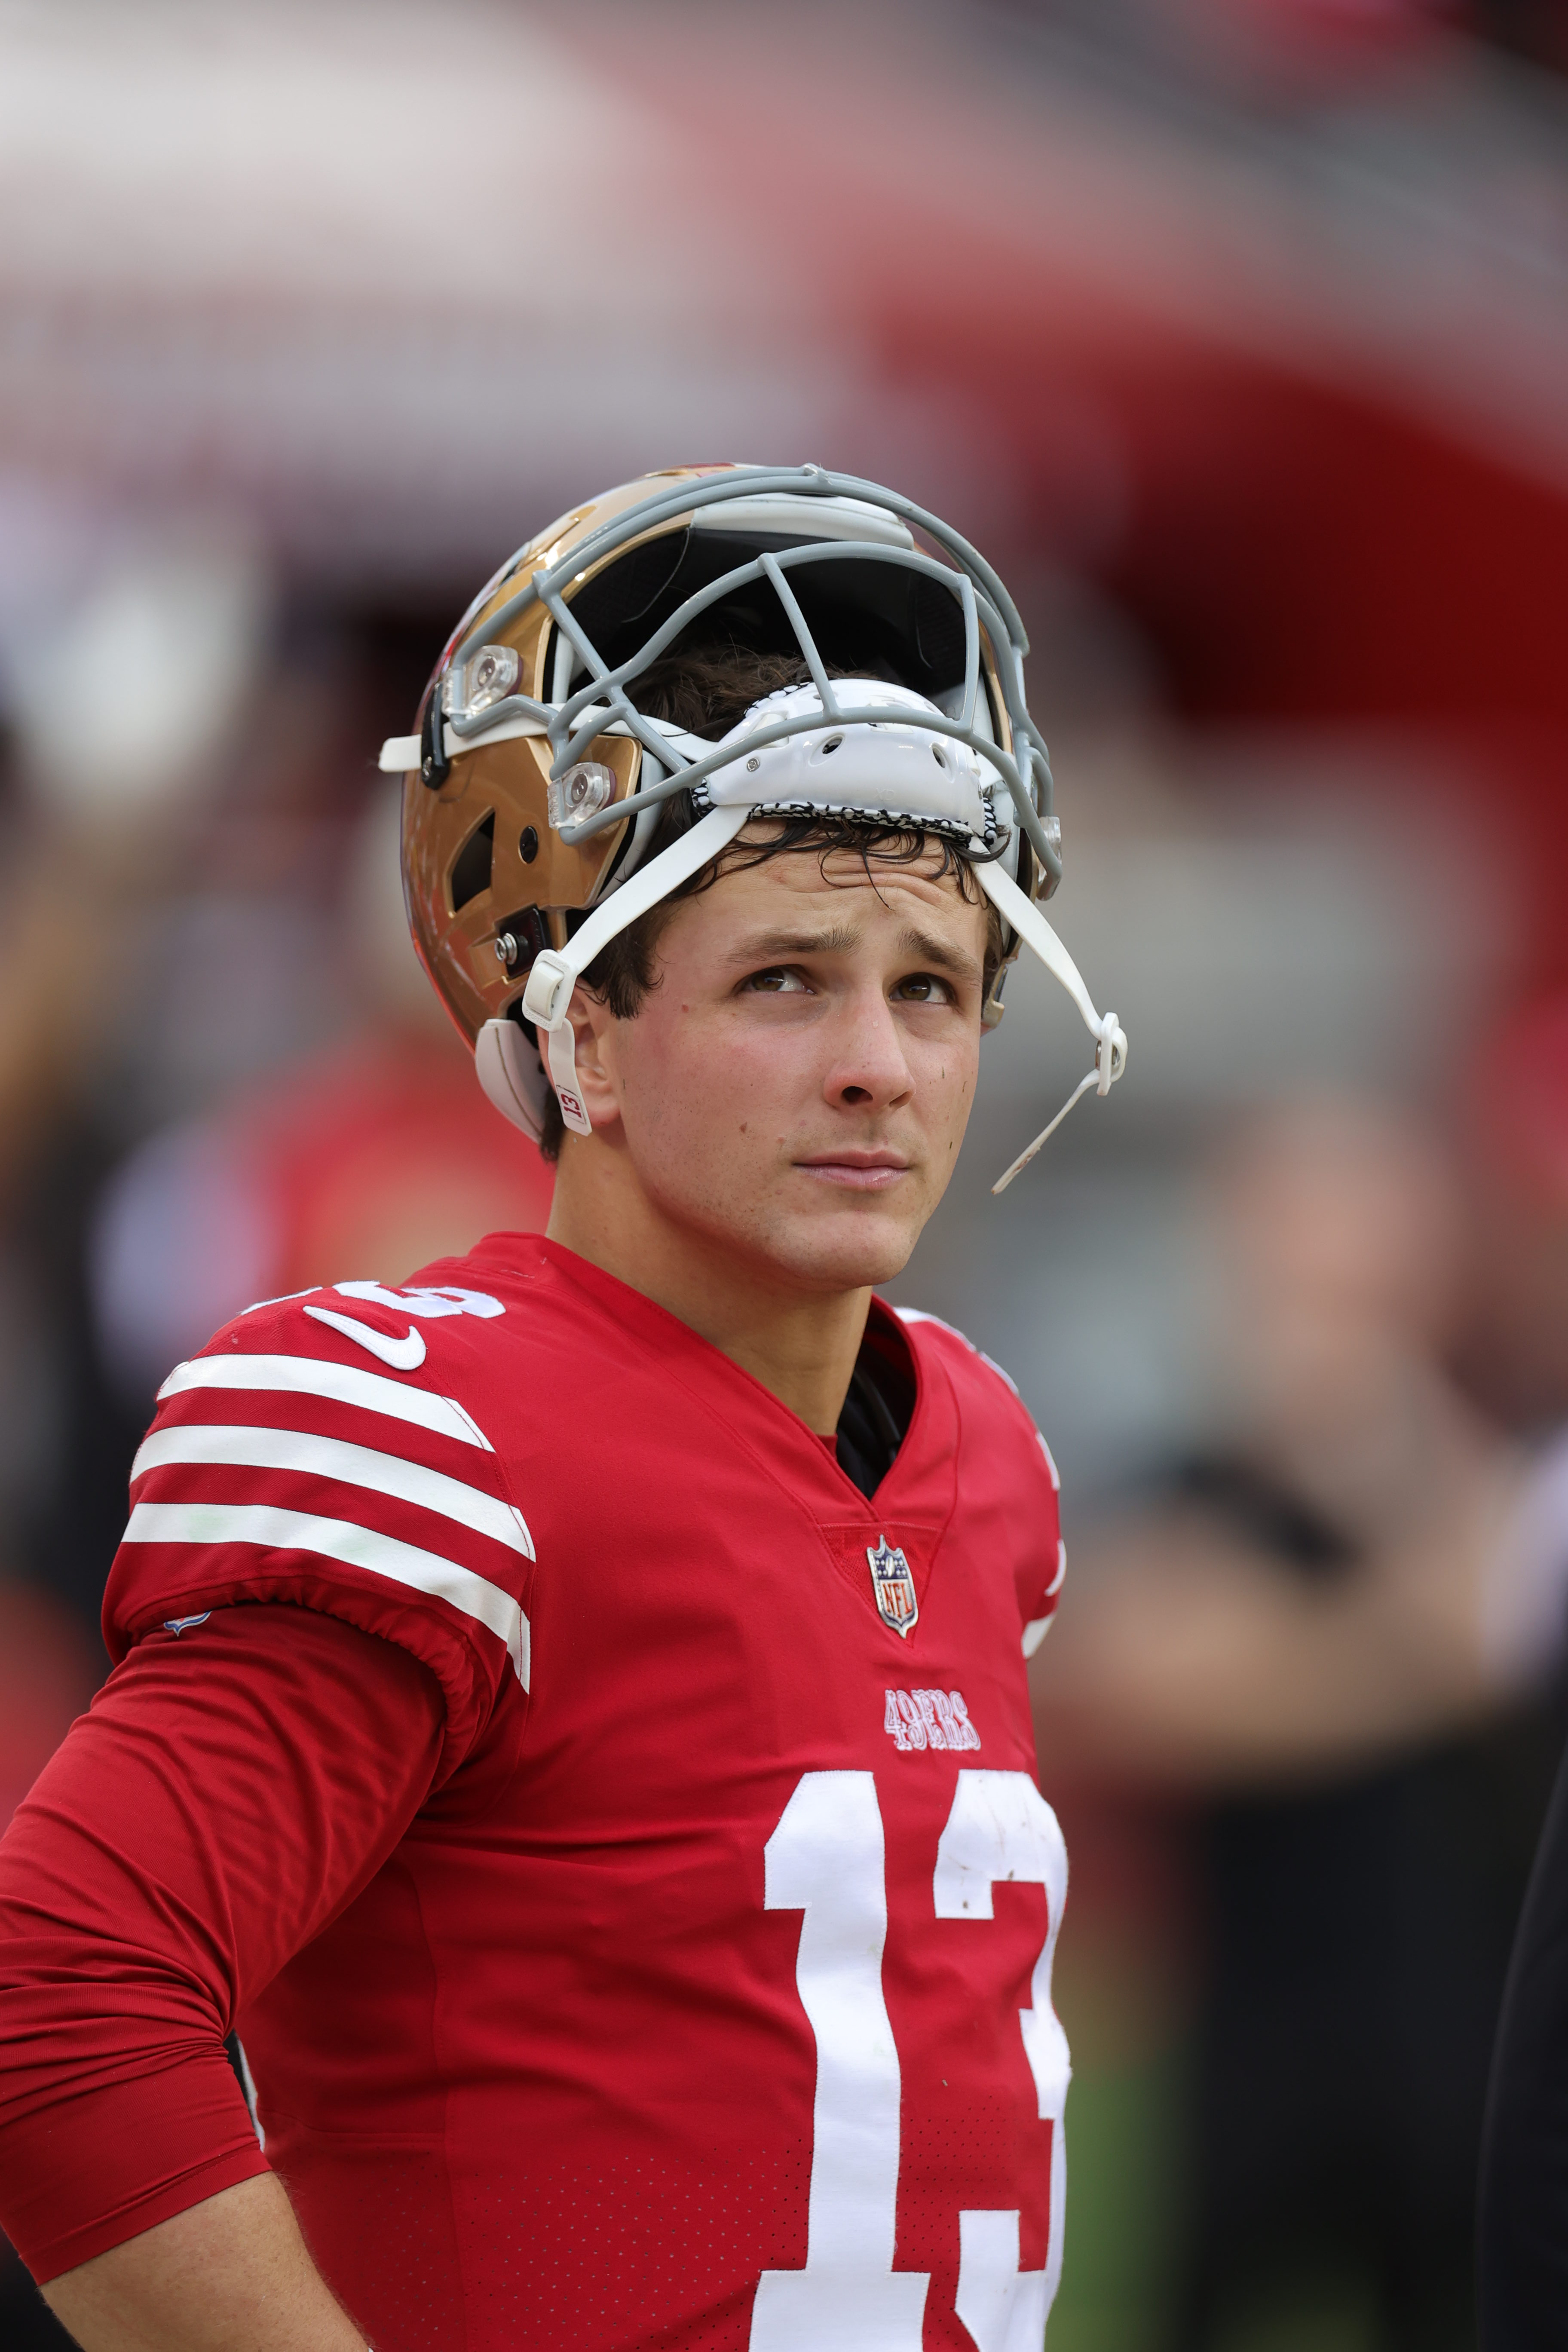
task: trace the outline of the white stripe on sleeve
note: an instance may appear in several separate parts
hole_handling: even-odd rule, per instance
[[[442,1599],[504,1641],[522,1687],[530,1687],[530,1626],[520,1604],[499,1587],[453,1561],[348,1522],[265,1506],[246,1505],[139,1503],[133,1507],[122,1541],[129,1543],[247,1544],[268,1549],[305,1551],[363,1570]]]
[[[132,1465],[132,1484],[146,1472],[169,1465],[204,1465],[298,1472],[362,1487],[437,1513],[531,1559],[535,1557],[531,1533],[521,1517],[509,1503],[416,1462],[328,1436],[265,1426],[189,1423],[154,1429],[144,1441]]]
[[[206,1388],[292,1392],[314,1396],[390,1415],[488,1451],[494,1451],[476,1423],[458,1402],[335,1360],[290,1355],[237,1353],[197,1358],[178,1365],[158,1391],[159,1402],[177,1393]]]

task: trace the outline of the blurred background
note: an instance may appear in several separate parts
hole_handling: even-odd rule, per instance
[[[477,0],[0,0],[0,1820],[105,1671],[95,1620],[133,1449],[163,1372],[241,1305],[325,1278],[384,1277],[548,1211],[548,1171],[484,1104],[401,933],[394,803],[374,768],[473,588],[581,491],[687,458],[815,459],[895,484],[978,541],[1016,591],[1034,636],[1031,699],[1053,741],[1068,871],[1053,916],[1133,1042],[1127,1084],[1079,1112],[1000,1202],[988,1186],[1081,1071],[1082,1034],[1045,979],[1015,972],[959,1178],[897,1295],[953,1320],[1015,1373],[1062,1466],[1070,1597],[1036,1666],[1043,1780],[1067,1827],[1075,1880],[1058,1983],[1076,2055],[1068,2253],[1052,2352],[1419,2352],[1467,2345],[1475,2137],[1501,1969],[1557,1752],[1568,1568],[1568,13],[1554,0],[740,0],[556,8]],[[14,2261],[0,2275],[5,2341],[57,2342]]]

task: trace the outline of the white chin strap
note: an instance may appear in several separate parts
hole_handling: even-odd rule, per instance
[[[645,866],[636,871],[590,915],[563,950],[541,950],[530,970],[521,1008],[546,1042],[545,1059],[566,1128],[584,1137],[593,1133],[578,1089],[574,1058],[574,1034],[568,1012],[577,981],[610,940],[716,857],[747,824],[752,811],[744,806],[713,810]]]
[[[1100,1015],[1073,960],[1037,907],[995,861],[976,862],[973,870],[1005,921],[1015,929],[1073,1000],[1095,1043],[1095,1066],[1084,1076],[1045,1129],[1014,1161],[992,1188],[994,1196],[1002,1193],[1034,1158],[1083,1094],[1093,1087],[1103,1097],[1126,1068],[1128,1040],[1113,1012]]]
[[[540,951],[529,972],[521,1009],[540,1033],[550,1078],[567,1129],[585,1137],[593,1132],[578,1088],[570,1005],[576,982],[610,940],[715,858],[751,821],[751,806],[716,807],[644,867],[637,869],[591,914],[563,949]],[[1092,1087],[1104,1096],[1125,1067],[1128,1039],[1113,1013],[1098,1013],[1074,961],[1037,906],[994,860],[977,858],[973,870],[998,912],[1070,995],[1096,1043],[1095,1064],[1054,1118],[992,1188],[999,1195],[1030,1162],[1081,1096]],[[504,1114],[536,1136],[540,1129],[518,1064],[526,1041],[510,1019],[484,1024],[477,1046],[477,1062],[484,1089]]]

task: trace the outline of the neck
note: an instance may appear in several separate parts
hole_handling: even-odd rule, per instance
[[[591,1154],[574,1154],[567,1140],[546,1234],[670,1312],[754,1378],[816,1433],[831,1434],[837,1423],[863,1337],[872,1294],[870,1286],[825,1294],[804,1290],[781,1272],[727,1250],[709,1234],[671,1223],[637,1188],[604,1183]]]

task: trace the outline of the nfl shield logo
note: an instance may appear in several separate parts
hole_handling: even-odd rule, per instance
[[[919,1607],[912,1574],[903,1550],[888,1545],[885,1536],[880,1537],[877,1547],[866,1549],[878,1610],[884,1622],[902,1637],[907,1637],[918,1619]]]

